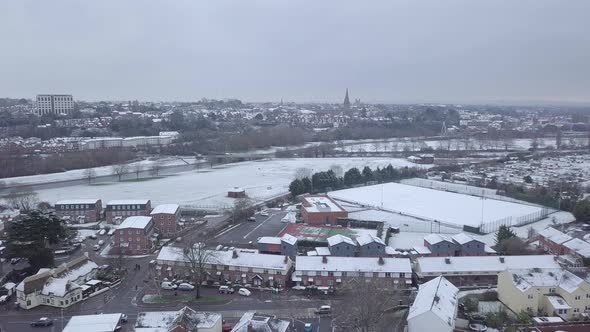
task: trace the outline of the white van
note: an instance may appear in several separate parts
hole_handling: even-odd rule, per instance
[[[98,243],[99,246],[105,245],[103,244],[105,243],[104,240],[99,240]]]
[[[93,246],[93,250],[96,251],[100,250],[100,246],[97,244]]]
[[[105,229],[101,229],[98,234],[98,235],[102,236],[106,234],[106,230]]]
[[[163,281],[161,284],[161,288],[167,290],[175,290],[178,286],[175,284],[171,282],[167,281]]]
[[[240,288],[238,292],[238,294],[244,296],[248,297],[252,294],[251,293],[248,289],[244,288]]]

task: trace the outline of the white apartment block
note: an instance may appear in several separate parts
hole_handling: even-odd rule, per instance
[[[74,108],[74,101],[72,95],[37,95],[36,100],[37,110],[37,114],[41,115],[48,114],[69,114],[73,112]]]

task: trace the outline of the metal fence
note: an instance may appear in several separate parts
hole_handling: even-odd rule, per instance
[[[508,217],[502,218],[492,221],[480,224],[479,229],[480,232],[485,234],[495,232],[499,230],[500,226],[521,226],[533,223],[543,219],[547,218],[549,214],[556,211],[545,207],[538,211],[534,212],[524,215],[516,217]]]
[[[438,190],[447,191],[457,193],[472,195],[482,197],[488,197],[493,198],[497,197],[497,191],[492,189],[476,187],[467,185],[460,184],[449,182],[445,182],[433,180],[418,178],[411,178],[399,181],[403,184]]]

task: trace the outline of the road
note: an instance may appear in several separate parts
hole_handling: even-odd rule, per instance
[[[287,212],[278,210],[268,209],[269,216],[263,216],[259,214],[255,214],[256,222],[244,222],[235,226],[232,228],[221,233],[214,237],[214,241],[229,246],[242,246],[255,245],[258,238],[265,236],[277,236],[287,225],[286,223],[282,223],[281,219],[285,216]]]

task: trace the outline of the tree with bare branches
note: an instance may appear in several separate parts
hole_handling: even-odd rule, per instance
[[[143,169],[143,165],[141,163],[137,163],[133,165],[133,172],[134,172],[136,176],[136,180],[139,179],[140,173],[141,173]]]
[[[112,174],[118,177],[118,181],[120,182],[122,177],[125,173],[127,173],[128,166],[125,164],[116,164],[118,165],[113,165],[111,169],[112,170]]]
[[[234,205],[231,211],[234,223],[240,220],[246,219],[248,217],[253,213],[252,201],[250,199],[246,198],[239,198],[234,201]]]
[[[379,282],[374,279],[369,279],[359,278],[349,284],[349,287],[343,291],[345,296],[350,297],[351,301],[340,301],[334,307],[334,319],[339,331],[368,332],[374,332],[385,331],[391,322],[384,318],[387,312],[398,304],[400,297],[395,294],[391,289],[386,287],[382,288]]]
[[[24,213],[27,213],[36,208],[39,202],[38,196],[36,192],[30,186],[26,186],[19,189],[16,188],[12,189],[6,197],[6,200],[11,207],[19,210]]]
[[[163,167],[163,162],[159,159],[153,162],[150,168],[150,175],[153,176],[159,176],[159,174]]]
[[[96,177],[96,173],[94,169],[92,168],[87,168],[89,169],[85,169],[83,173],[84,178],[87,179],[89,185],[90,184],[91,184],[92,179]]]
[[[296,179],[300,179],[300,180],[306,177],[309,178],[311,178],[312,174],[312,170],[308,168],[302,167],[295,169],[294,178]]]
[[[191,278],[195,283],[196,299],[200,298],[201,294],[200,293],[202,285],[207,279],[208,273],[207,266],[218,263],[214,250],[207,249],[206,242],[192,239],[186,241],[183,250],[184,256]]]

